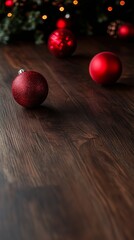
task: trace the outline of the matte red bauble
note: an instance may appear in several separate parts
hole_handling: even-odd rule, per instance
[[[54,56],[59,57],[64,57],[71,56],[75,50],[77,45],[76,39],[74,35],[70,30],[66,29],[58,29],[51,33],[50,37],[49,35],[48,44],[48,48],[49,50]]]
[[[130,23],[126,23],[122,24],[118,29],[118,32],[117,33],[119,38],[125,39],[129,39],[134,37],[134,25]]]
[[[92,78],[96,83],[101,84],[106,84],[106,85],[115,83],[119,78],[121,76],[122,70],[122,64],[120,60],[117,55],[111,52],[101,52],[94,56],[89,64],[89,72]]]
[[[24,107],[29,108],[33,108],[43,103],[47,96],[48,92],[48,85],[46,80],[40,73],[33,71],[26,71],[26,72],[22,70],[22,72],[20,69],[20,74],[13,80],[12,85],[12,94],[17,103]]]
[[[66,28],[70,28],[71,24],[69,19],[61,18],[59,19],[58,19],[56,23],[56,27],[59,29]]]

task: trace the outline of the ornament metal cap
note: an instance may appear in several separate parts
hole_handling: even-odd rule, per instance
[[[18,72],[19,75],[24,72],[26,71],[24,69],[20,69]]]

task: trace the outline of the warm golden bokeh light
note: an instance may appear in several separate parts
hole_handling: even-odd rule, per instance
[[[78,0],[74,0],[73,3],[75,5],[77,5],[78,4]]]
[[[12,13],[7,13],[7,17],[10,17],[8,18],[12,17]]]
[[[63,12],[64,11],[64,7],[63,6],[59,8],[59,11]]]
[[[123,0],[121,0],[120,3],[121,6],[124,6],[125,5],[125,1]]]
[[[43,15],[42,18],[44,20],[45,20],[49,17],[47,15]]]
[[[110,6],[106,9],[110,12],[113,10],[113,7]]]

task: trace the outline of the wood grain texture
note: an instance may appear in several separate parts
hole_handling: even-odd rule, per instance
[[[134,236],[134,119],[134,70],[133,66],[134,44],[107,39],[90,37],[86,39],[79,39],[77,50],[73,56],[67,59],[57,59],[49,53],[46,45],[36,46],[29,43],[21,43],[0,47],[0,165],[0,240],[103,240],[133,240]],[[14,100],[11,93],[11,84],[20,68],[38,71],[46,77],[49,87],[49,93],[47,99],[39,108],[32,110],[25,109],[17,104]],[[110,87],[102,87],[94,83],[89,76],[88,67],[89,62],[94,55],[101,51],[113,51],[121,58],[123,66],[123,73],[118,83]]]

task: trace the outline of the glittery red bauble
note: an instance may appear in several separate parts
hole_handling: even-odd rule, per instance
[[[112,84],[118,80],[121,75],[122,71],[122,65],[120,60],[117,55],[111,52],[103,52],[99,53],[93,57],[89,65],[89,72],[92,78],[96,83],[101,84]]]
[[[121,25],[118,29],[118,30],[117,34],[119,38],[125,39],[129,39],[134,37],[134,25],[130,23],[125,23]]]
[[[59,29],[70,28],[71,27],[71,23],[69,19],[61,18],[59,19],[58,19],[56,23],[56,27]]]
[[[17,103],[24,107],[28,108],[32,108],[37,106],[41,104],[46,99],[48,92],[48,85],[46,80],[40,73],[33,71],[27,71],[21,73],[13,80],[12,85],[12,92],[13,96]]]
[[[14,4],[13,0],[6,0],[5,2],[5,6],[8,7],[12,7]]]
[[[77,44],[76,39],[74,35],[70,30],[66,29],[58,29],[51,33],[50,37],[49,35],[48,44],[48,48],[51,53],[57,57],[66,57],[72,55],[76,48]]]

